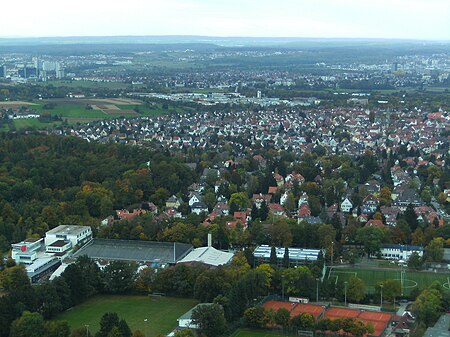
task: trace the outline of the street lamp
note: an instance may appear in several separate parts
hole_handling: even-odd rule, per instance
[[[89,337],[89,325],[85,325],[86,329],[86,337]]]
[[[383,302],[383,284],[381,284],[380,287],[381,292],[380,293],[380,309],[382,308]]]
[[[316,302],[320,301],[319,300],[319,280],[321,279],[317,278],[316,279]]]
[[[144,329],[145,329],[144,332],[145,332],[144,335],[147,336],[147,327],[148,319],[146,319],[148,318],[144,319],[144,324],[145,322]]]
[[[344,286],[344,302],[346,307],[347,305],[347,286],[348,282],[346,280],[344,283],[345,288]]]
[[[331,266],[333,266],[333,262],[334,248],[334,241],[332,241],[331,244]]]

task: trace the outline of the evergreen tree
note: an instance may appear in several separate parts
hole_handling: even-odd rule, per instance
[[[264,200],[261,205],[260,209],[259,210],[259,216],[261,221],[265,221],[267,218],[269,213],[269,209],[265,200]]]
[[[285,268],[289,268],[290,263],[289,258],[289,251],[288,247],[285,247],[285,249],[283,259],[283,267]]]
[[[276,250],[275,246],[272,246],[271,248],[270,261],[270,265],[275,266],[277,266],[277,257]]]
[[[417,229],[418,225],[417,215],[416,214],[414,210],[414,208],[412,204],[409,204],[407,208],[404,213],[404,218],[409,225],[412,232],[413,232]]]
[[[252,221],[255,221],[258,217],[259,219],[259,211],[255,204],[253,204],[251,212]]]

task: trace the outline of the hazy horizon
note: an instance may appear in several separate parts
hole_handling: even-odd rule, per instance
[[[231,0],[219,3],[203,0],[129,0],[125,3],[116,4],[105,0],[79,0],[76,5],[67,8],[55,0],[41,0],[38,7],[34,3],[33,10],[24,10],[24,2],[8,2],[2,5],[2,12],[9,14],[3,16],[0,25],[0,38],[101,37],[126,36],[196,36],[232,38],[277,38],[372,39],[446,41],[450,40],[450,0],[318,0],[311,2],[288,0],[281,0],[277,2],[266,0]]]

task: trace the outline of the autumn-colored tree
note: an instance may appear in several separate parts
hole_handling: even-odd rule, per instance
[[[391,194],[392,194],[391,190],[387,187],[383,187],[380,191],[379,197],[380,205],[383,206],[390,206],[392,202],[392,198]]]
[[[360,302],[365,296],[365,293],[366,287],[362,279],[359,278],[355,276],[353,276],[349,279],[347,287],[347,296],[350,301]]]

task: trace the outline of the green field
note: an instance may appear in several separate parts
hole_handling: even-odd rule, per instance
[[[122,318],[126,320],[132,331],[139,329],[143,332],[147,330],[147,336],[155,336],[168,333],[177,326],[177,319],[191,308],[195,306],[197,302],[192,299],[187,299],[163,297],[133,296],[112,296],[97,296],[69,310],[55,318],[57,320],[67,320],[71,329],[79,328],[88,325],[91,332],[96,333],[99,329],[99,322],[103,314],[107,312],[115,312]],[[144,319],[148,319],[147,326],[145,326]]]
[[[164,114],[168,112],[168,110],[166,110],[162,109],[161,105],[157,105],[149,107],[150,106],[140,105],[139,106],[133,105],[116,105],[122,110],[133,110],[137,107],[139,110],[139,114],[143,116],[152,116]],[[180,110],[181,111],[176,111],[178,112],[182,111]],[[173,109],[172,107],[171,110]]]
[[[18,129],[34,127],[37,128],[42,128],[53,127],[57,126],[61,124],[61,122],[56,122],[47,123],[39,121],[39,119],[35,118],[31,119],[20,119],[14,120],[14,126]]]
[[[239,329],[231,336],[234,337],[284,337],[287,336],[276,332],[272,332],[267,330],[257,330],[243,329]]]
[[[81,104],[57,104],[54,108],[50,109],[45,109],[44,107],[45,103],[40,103],[32,107],[32,109],[36,110],[38,113],[47,112],[53,115],[60,115],[63,117],[75,117],[73,118],[81,117],[104,118],[108,118],[107,114],[100,110],[87,110],[85,105]]]
[[[366,285],[368,293],[373,293],[376,285],[380,282],[390,279],[399,280],[401,279],[401,272],[400,268],[390,270],[386,269],[381,270],[373,269],[345,268],[335,268],[329,273],[330,279],[335,279],[336,277],[340,280],[346,281],[354,275],[362,279]],[[410,271],[405,268],[403,277],[404,283],[404,294],[407,295],[415,288],[423,289],[430,285],[435,281],[438,281],[448,289],[450,289],[450,274],[441,273]]]
[[[176,112],[177,113],[193,109],[189,108],[184,109],[180,107],[174,107],[169,105],[169,109],[162,109],[162,104],[156,104],[152,105],[144,104],[137,100],[135,104],[112,104],[105,101],[104,104],[101,100],[83,99],[76,101],[72,99],[50,99],[41,101],[36,100],[28,107],[30,110],[39,114],[45,113],[49,113],[54,116],[61,116],[68,124],[85,123],[98,120],[111,119],[121,117],[133,118],[143,116],[153,116]],[[16,129],[31,128],[48,128],[60,125],[61,121],[47,122],[43,122],[38,119],[32,119],[14,120],[14,125]],[[115,107],[115,109],[86,109],[86,104],[101,106],[108,105]],[[5,124],[1,130],[5,131],[9,130],[8,126]],[[51,108],[47,105],[52,103],[55,103]],[[134,111],[135,108],[139,109],[139,113]]]

